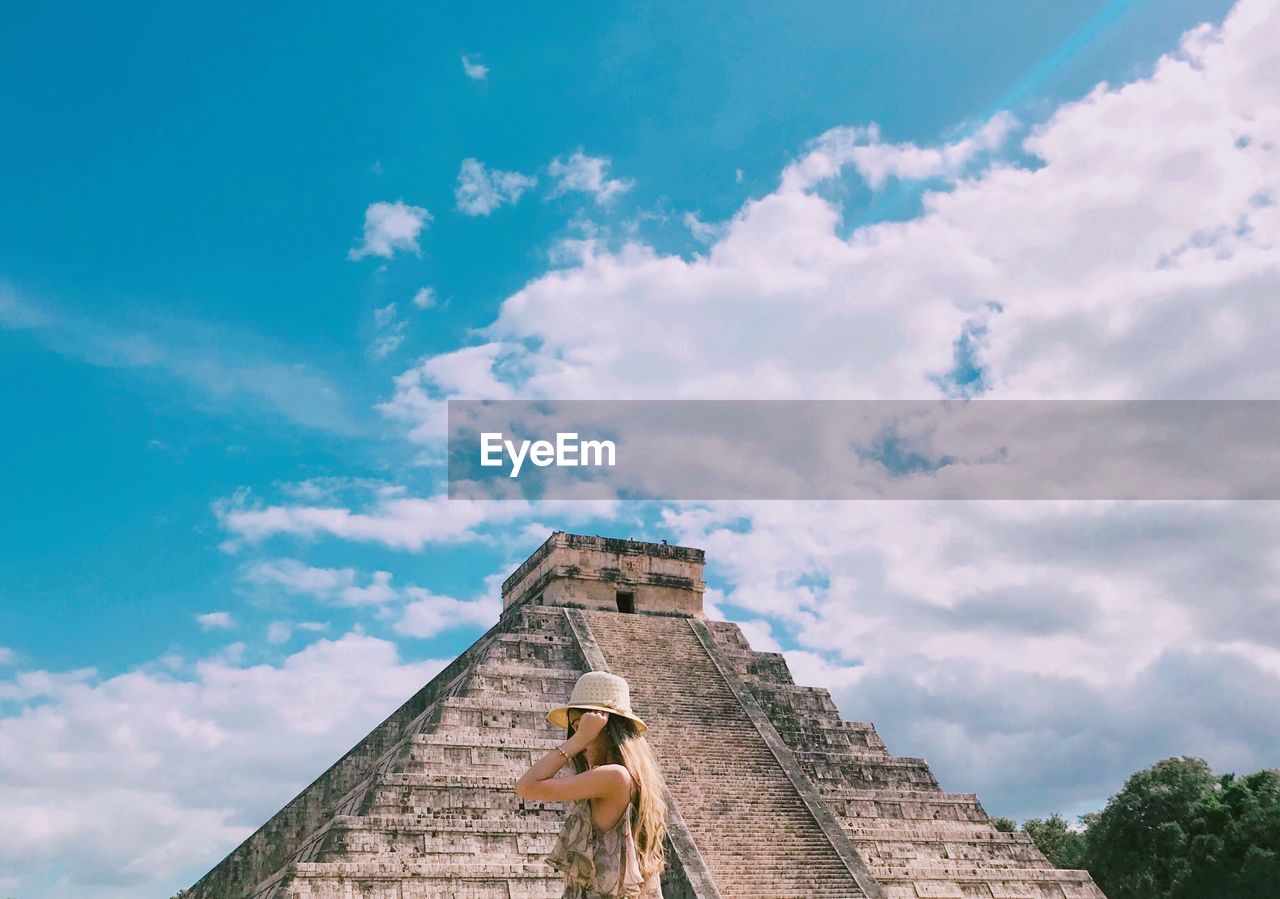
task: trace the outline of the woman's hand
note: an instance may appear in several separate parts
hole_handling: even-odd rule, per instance
[[[606,726],[609,717],[607,713],[593,710],[587,710],[582,714],[577,723],[574,736],[579,738],[585,743],[591,742]]]

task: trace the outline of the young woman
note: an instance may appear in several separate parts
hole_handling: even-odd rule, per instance
[[[663,899],[659,882],[664,867],[665,806],[662,778],[644,734],[648,727],[630,708],[629,686],[623,678],[607,672],[588,672],[579,678],[566,705],[556,707],[546,716],[554,726],[566,728],[568,738],[538,761],[518,780],[514,791],[524,800],[573,802],[548,863],[563,873],[566,885],[561,899]],[[568,762],[577,773],[562,778],[555,775]]]

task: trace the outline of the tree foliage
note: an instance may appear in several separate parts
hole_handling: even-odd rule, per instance
[[[1037,847],[1055,867],[1069,869],[1078,869],[1083,866],[1085,853],[1086,837],[1083,831],[1071,828],[1067,821],[1058,813],[1046,819],[1029,819],[1023,824],[1023,828],[1032,838]]]
[[[1262,899],[1276,896],[1280,878],[1280,772],[1269,769],[1239,778],[1228,774],[1199,802],[1187,827],[1188,841],[1186,872],[1178,881],[1172,894],[1175,899],[1187,899],[1209,895],[1231,896],[1240,899]]]
[[[1188,757],[1163,760],[1131,777],[1101,812],[1083,816],[1078,827],[1072,827],[1059,815],[1026,821],[1022,826],[1049,861],[1059,868],[1086,869],[1110,899],[1202,899],[1219,896],[1234,899],[1274,899],[1280,891],[1280,771],[1267,770],[1240,777],[1232,774],[1216,777],[1204,760]],[[1007,829],[1013,822],[996,818],[997,829]]]
[[[1215,785],[1214,773],[1202,759],[1185,758],[1165,759],[1150,768],[1132,775],[1117,794],[1112,797],[1086,834],[1086,857],[1088,868],[1101,889],[1112,899],[1168,899],[1176,882],[1186,876],[1190,839],[1187,828],[1199,803]]]

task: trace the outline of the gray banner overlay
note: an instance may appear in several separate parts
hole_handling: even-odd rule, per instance
[[[985,400],[955,401],[837,400],[487,401],[449,400],[448,405],[449,497],[462,499],[636,499],[663,500],[808,499],[1280,499],[1280,400]]]

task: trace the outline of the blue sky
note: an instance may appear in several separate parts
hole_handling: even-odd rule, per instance
[[[174,612],[200,610],[226,596],[231,561],[218,551],[209,504],[239,487],[330,474],[403,473],[411,460],[373,409],[406,358],[468,344],[468,329],[489,323],[502,299],[546,267],[545,251],[579,213],[579,197],[533,198],[484,218],[453,210],[458,164],[470,156],[502,170],[533,172],[579,148],[611,159],[614,175],[635,180],[635,188],[612,214],[622,220],[650,210],[689,211],[717,220],[772,186],[780,166],[812,137],[837,124],[874,121],[895,141],[927,142],[990,112],[1011,96],[1032,115],[1103,80],[1122,80],[1145,70],[1190,24],[1221,16],[1225,3],[1097,3],[1058,5],[928,3],[906,15],[885,4],[695,5],[675,10],[583,4],[533,16],[525,5],[434,13],[415,4],[383,4],[373,13],[326,4],[301,19],[251,5],[194,10],[147,4],[118,8],[44,6],[15,11],[2,41],[7,91],[0,102],[10,136],[0,146],[0,277],[30,305],[63,324],[0,333],[9,433],[0,460],[14,474],[3,491],[1,629],[24,656],[55,667],[91,663],[109,672],[198,639]],[[234,371],[270,360],[308,373],[269,401],[244,389],[200,383],[160,366],[123,367],[96,343],[140,336]],[[419,257],[348,261],[367,204],[399,199],[432,212]],[[389,359],[368,356],[374,309],[395,301],[402,310],[423,286],[449,304],[410,319],[404,345]],[[396,558],[398,570],[459,590],[456,572],[493,565],[460,552],[434,559]],[[641,223],[656,246],[682,253],[696,246],[677,218],[674,223]],[[491,69],[480,82],[463,73],[463,54]],[[309,396],[321,382],[335,391],[329,400]],[[211,384],[227,385],[236,375],[212,371]]]
[[[258,803],[212,796],[220,821],[162,875],[178,885],[380,718],[429,663],[453,657],[482,631],[496,581],[555,528],[706,544],[713,601],[763,648],[787,649],[800,680],[830,684],[847,715],[883,716],[901,673],[859,682],[863,660],[822,639],[823,621],[852,596],[940,639],[938,583],[970,583],[971,652],[1005,657],[968,710],[918,682],[901,720],[877,721],[895,752],[940,759],[944,785],[987,792],[992,813],[1035,814],[1092,808],[1150,753],[1222,750],[1215,764],[1259,764],[1265,733],[1249,731],[1220,744],[1175,746],[1172,726],[1149,721],[1139,739],[1085,711],[1105,663],[1061,642],[1041,673],[1070,713],[1043,726],[1115,740],[1105,774],[1045,772],[1029,742],[989,769],[952,744],[949,727],[990,731],[1009,699],[996,688],[1001,676],[1025,676],[1041,644],[1071,630],[1046,608],[1070,602],[1097,610],[1080,639],[1120,641],[1151,609],[1109,604],[1168,536],[1139,509],[1112,509],[1118,548],[1107,569],[1085,550],[1100,520],[1091,512],[1063,523],[1050,508],[1023,532],[983,510],[804,509],[557,506],[492,513],[433,505],[443,475],[432,454],[430,405],[445,396],[537,395],[540,385],[601,399],[630,384],[656,398],[688,390],[745,396],[884,395],[895,384],[915,399],[939,396],[941,376],[1011,395],[1236,395],[1270,385],[1267,352],[1247,349],[1267,246],[1230,249],[1235,270],[1211,270],[1196,250],[1227,239],[1219,224],[1266,213],[1275,168],[1264,157],[1154,156],[1156,148],[1240,127],[1244,114],[1160,134],[1162,97],[1187,105],[1253,76],[1209,49],[1201,88],[1156,67],[1198,23],[1222,23],[1232,3],[1205,0],[981,3],[505,5],[441,10],[417,4],[318,5],[302,17],[259,5],[33,5],[10,11],[0,32],[0,251],[0,395],[7,424],[0,462],[0,710],[19,739],[36,711],[73,718],[58,677],[102,691],[129,673],[204,685],[208,664],[271,676],[354,646],[387,663],[386,694],[333,723],[309,755],[272,760],[298,776]],[[1232,633],[1202,646],[1195,612],[1174,597],[1161,642],[1136,655],[1123,689],[1161,693],[1184,671],[1226,652],[1214,676],[1248,679],[1275,666],[1273,644],[1246,649]],[[1066,573],[1006,625],[991,624],[1010,584],[970,580],[959,546],[985,546],[1028,573],[1052,556]],[[1260,615],[1270,520],[1205,524],[1209,509],[1188,509],[1185,530],[1253,533],[1241,615]],[[110,883],[127,892],[140,881],[60,862],[60,843],[30,838],[34,861],[17,886]],[[1110,326],[1139,270],[1172,313],[1130,340],[1093,343]],[[1182,182],[1210,185],[1202,221],[1146,220],[1139,211]],[[895,549],[954,515],[931,575],[908,583]],[[1183,284],[1159,282],[1145,256],[1121,272],[1120,249],[1152,245],[1198,266]],[[1168,571],[1167,592],[1220,581],[1236,550],[1214,539],[1194,576]],[[778,547],[809,519],[868,549],[796,539],[794,571]],[[710,258],[749,288],[705,294],[694,274]],[[463,210],[457,190],[471,159],[495,198]],[[837,316],[815,296],[847,297],[888,270],[898,274]],[[836,260],[832,253],[899,242],[916,255]],[[754,295],[777,248],[783,306]],[[838,368],[811,352],[820,334],[848,336]],[[1256,50],[1243,26],[1213,36],[1243,59]],[[962,653],[924,648],[940,678],[955,677]],[[972,272],[1013,270],[1003,246],[1038,264],[998,283]],[[593,357],[592,327],[631,339]],[[409,231],[364,231],[384,211]],[[1114,189],[1114,204],[1085,209],[1085,199]],[[1055,172],[1106,173],[1100,187]],[[943,243],[927,243],[939,221],[952,227]],[[834,167],[835,176],[802,174],[803,164]],[[1240,22],[1270,4],[1246,0]],[[1069,284],[1091,285],[1073,308]],[[998,240],[992,221],[1018,222]],[[1131,322],[1154,308],[1133,300]],[[1260,106],[1272,95],[1235,91]]]

